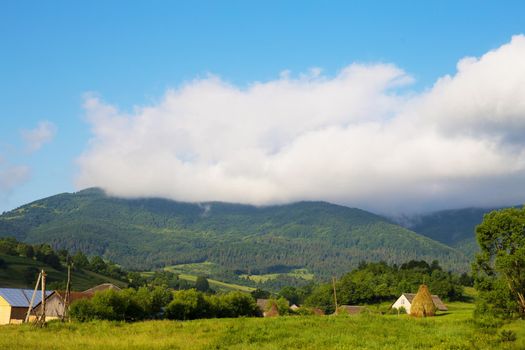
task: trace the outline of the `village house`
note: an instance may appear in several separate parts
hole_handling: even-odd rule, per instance
[[[24,322],[34,291],[33,289],[0,288],[0,325],[11,324],[18,324]],[[33,303],[34,306],[41,303],[42,291],[37,289]],[[46,291],[46,298],[54,293],[51,291]]]
[[[340,305],[336,311],[335,314],[345,314],[353,315],[361,313],[364,309],[365,308],[361,306],[349,305]]]
[[[95,292],[104,291],[108,290],[121,291],[121,288],[111,283],[104,283],[86,290],[82,293],[94,294]]]
[[[46,299],[46,319],[50,320],[57,319],[63,319],[66,315],[66,291],[56,291],[50,295]],[[70,292],[69,300],[69,304],[82,299],[90,299],[95,293],[81,292]],[[34,314],[39,315],[41,312],[41,303],[39,302],[34,308]]]
[[[52,320],[53,319],[61,319],[65,316],[66,306],[66,291],[54,291],[56,292],[46,297],[46,319]],[[120,288],[110,283],[103,283],[82,292],[70,292],[69,304],[71,304],[78,300],[92,298],[96,292],[100,292],[110,290],[121,291]],[[40,302],[34,306],[35,312],[38,315],[41,311],[41,304]]]
[[[404,293],[392,304],[391,308],[396,309],[404,308],[407,314],[411,314],[410,313],[412,302],[416,294],[412,293]],[[448,311],[447,307],[437,295],[431,295],[434,304],[438,310],[443,311]]]

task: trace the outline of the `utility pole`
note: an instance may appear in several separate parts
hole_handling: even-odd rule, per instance
[[[46,277],[47,275],[43,269],[42,269],[41,273],[42,285],[42,292],[41,311],[41,316],[40,323],[42,327],[45,324],[46,320]]]
[[[29,322],[30,314],[31,314],[33,305],[38,287],[41,281],[42,272],[40,272],[37,279],[30,303],[28,309],[25,320],[24,321],[25,323]]]
[[[68,266],[68,272],[67,277],[66,292],[65,297],[63,317],[62,320],[69,320],[69,311],[70,299],[71,279],[71,264],[69,261]]]

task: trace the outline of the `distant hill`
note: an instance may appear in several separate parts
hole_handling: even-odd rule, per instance
[[[484,214],[497,209],[495,208],[464,208],[466,209],[446,210],[418,216],[404,225],[407,228],[432,239],[458,249],[468,256],[473,257],[478,250],[478,247],[475,236],[475,228],[482,222]]]
[[[0,216],[0,236],[13,236],[20,240],[35,243],[47,242],[58,248],[65,248],[71,251],[80,250],[88,254],[101,255],[128,268],[143,269],[195,262],[211,261],[229,271],[252,274],[282,272],[298,268],[306,268],[317,275],[324,276],[345,272],[361,262],[382,260],[392,263],[401,263],[412,259],[439,260],[445,268],[463,271],[469,269],[469,262],[465,255],[454,249],[390,222],[385,218],[362,210],[321,202],[302,202],[285,205],[258,207],[214,202],[197,204],[158,199],[125,199],[108,197],[100,189],[89,189],[75,193],[64,193],[30,203]]]

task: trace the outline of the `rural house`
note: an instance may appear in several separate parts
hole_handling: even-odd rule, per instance
[[[405,309],[407,314],[410,314],[411,305],[413,300],[416,295],[417,294],[411,293],[404,293],[392,304],[391,308],[395,309],[399,309],[402,307]],[[431,295],[432,299],[437,309],[441,311],[448,311],[448,309],[444,303],[442,301],[437,295]]]
[[[66,293],[65,291],[57,291],[46,298],[46,318],[51,320],[54,319],[62,319],[65,315],[66,307],[66,303],[65,299]],[[89,299],[93,297],[94,293],[82,292],[70,292],[70,296],[69,301],[70,304],[78,300],[85,299]],[[39,302],[34,308],[35,314],[39,314],[41,310],[41,303]]]
[[[105,283],[98,285],[89,289],[84,291],[83,293],[89,293],[93,294],[96,292],[110,290],[121,291],[121,288],[111,283]]]
[[[361,306],[349,305],[340,305],[334,314],[345,314],[353,315],[361,313],[364,309],[365,308]]]
[[[24,322],[33,294],[34,290],[30,289],[0,288],[0,325],[11,324],[18,324]],[[33,303],[34,306],[41,302],[42,291],[37,289]],[[46,297],[52,294],[52,291],[46,291]]]

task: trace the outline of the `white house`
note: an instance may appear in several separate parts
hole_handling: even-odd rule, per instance
[[[398,309],[402,307],[405,309],[407,314],[410,314],[411,305],[413,300],[416,295],[417,294],[411,293],[404,293],[392,304],[391,308]],[[432,299],[437,309],[441,311],[448,311],[448,308],[446,306],[437,295],[432,295]]]

